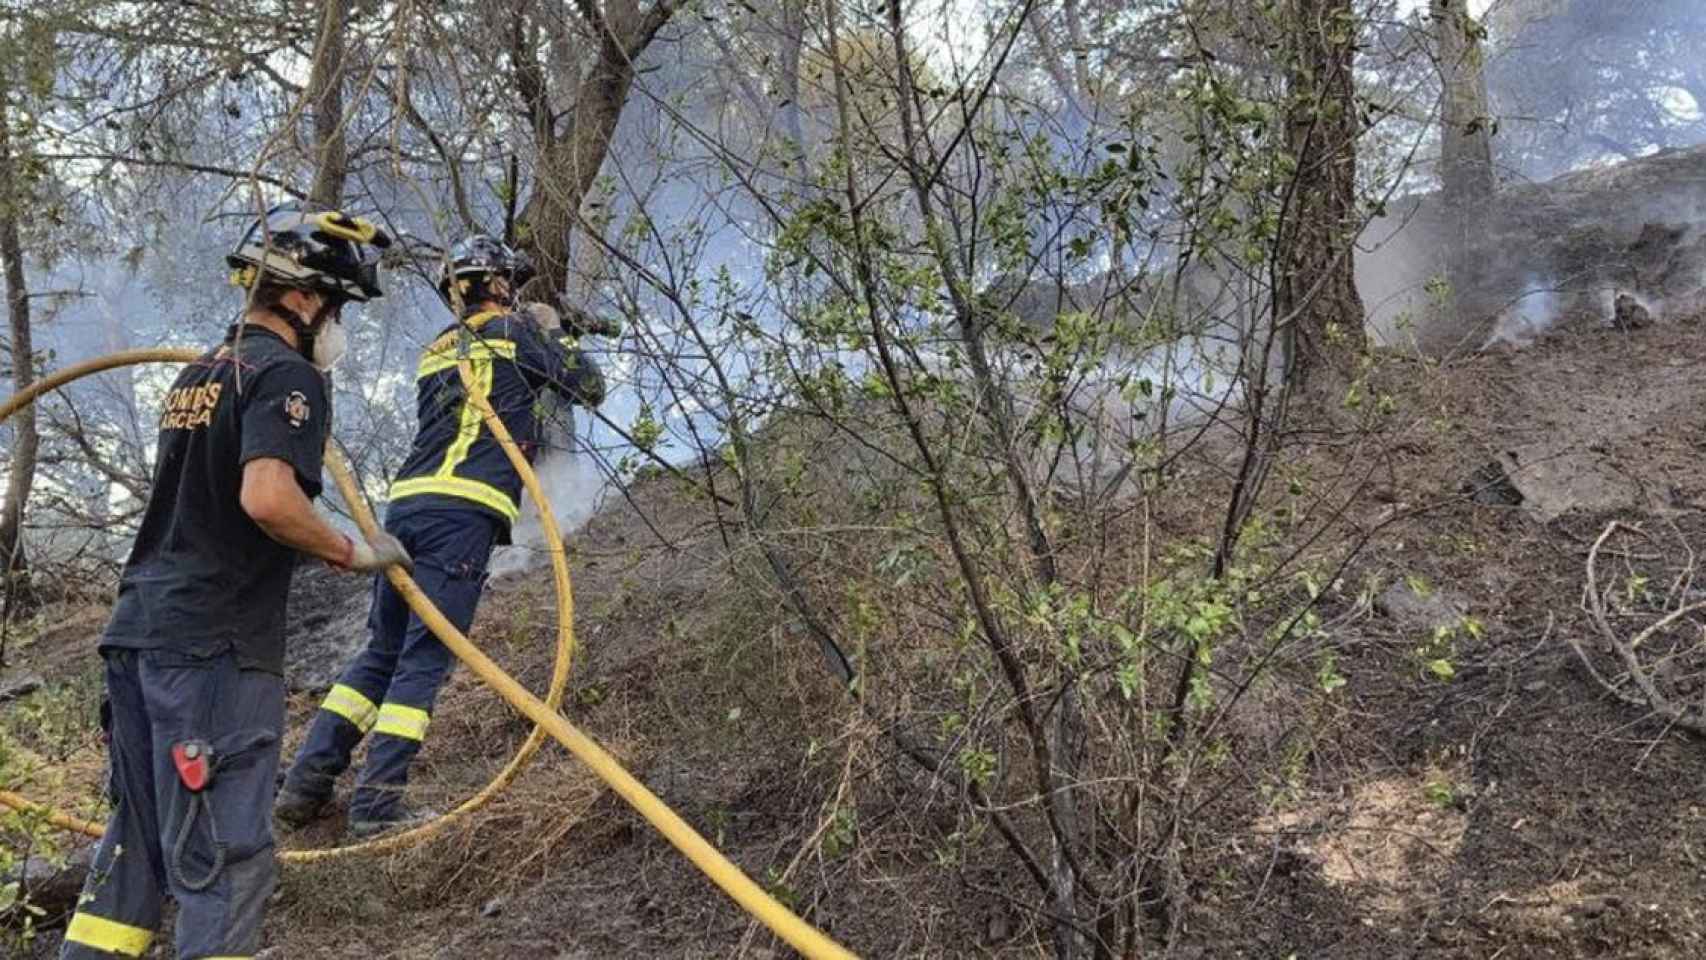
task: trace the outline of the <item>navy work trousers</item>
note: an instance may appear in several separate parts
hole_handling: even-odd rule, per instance
[[[287,776],[284,788],[309,797],[330,798],[337,777],[350,766],[353,749],[371,731],[373,737],[348,810],[351,820],[382,821],[398,817],[410,765],[423,743],[435,698],[452,665],[454,656],[420,620],[384,576],[377,576],[369,619],[370,640],[328,693]],[[409,551],[415,563],[414,580],[452,624],[465,633],[471,625],[486,578],[489,557],[500,532],[499,520],[478,510],[432,509],[387,516],[386,527]]]
[[[104,652],[111,717],[110,762],[114,806],[80,901],[63,941],[61,960],[143,956],[161,919],[163,898],[169,894],[179,903],[175,942],[178,959],[251,957],[259,950],[264,909],[277,879],[269,805],[279,760],[279,740],[284,717],[283,678],[263,671],[241,669],[232,653],[203,659],[172,651],[108,648]],[[197,796],[183,784],[171,758],[172,745],[193,740],[211,744],[215,761],[211,783]]]

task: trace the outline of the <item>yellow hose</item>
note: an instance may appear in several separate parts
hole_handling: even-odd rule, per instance
[[[856,957],[773,899],[626,770],[616,760],[547,704],[522,687],[451,624],[402,568],[392,566],[384,574],[424,624],[482,680],[494,688],[513,707],[568,748],[742,908],[810,960],[839,960]],[[192,350],[157,349],[128,351],[88,361],[52,374],[0,405],[0,422],[40,394],[91,373],[124,365],[154,361],[184,362],[200,356]],[[365,536],[372,536],[378,529],[373,513],[343,458],[328,446],[327,467]],[[488,427],[514,459],[517,455],[512,438],[490,407],[476,392],[468,391]],[[52,823],[80,830],[84,824],[11,794],[0,793],[0,804],[47,815]],[[536,484],[529,484],[547,531],[554,527],[554,514]],[[566,593],[569,585],[565,569],[558,572],[558,588]],[[458,365],[466,384],[470,373],[464,360]],[[532,477],[531,470],[524,471],[524,480]]]
[[[558,632],[557,653],[544,704],[554,713],[558,709],[570,672],[574,648],[572,588],[564,545],[550,504],[532,468],[502,424],[473,388],[472,372],[464,360],[457,365],[468,396],[477,400],[486,422],[518,474],[539,512],[552,567],[557,605]],[[318,862],[357,853],[381,853],[407,848],[442,833],[459,820],[485,806],[512,783],[543,744],[548,733],[537,724],[505,768],[477,794],[444,815],[408,831],[356,844],[316,850],[281,851],[280,857],[287,862]],[[345,458],[328,442],[325,460],[342,495],[358,518],[372,514]],[[371,535],[373,527],[361,523],[363,535]],[[436,612],[436,607],[422,594],[423,601]],[[418,615],[423,610],[411,602]]]
[[[91,821],[75,817],[34,802],[10,791],[0,791],[0,805],[4,805],[24,813],[44,817],[48,823],[65,831],[79,833],[95,838],[102,837],[105,826]]]

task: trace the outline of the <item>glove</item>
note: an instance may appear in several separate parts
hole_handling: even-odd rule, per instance
[[[617,338],[623,332],[620,320],[592,314],[578,308],[570,306],[562,313],[552,306],[542,302],[531,302],[523,305],[523,310],[534,319],[542,331],[549,335],[559,333],[576,338],[586,335],[597,335]]]
[[[371,540],[356,541],[346,536],[346,551],[342,561],[336,565],[341,569],[362,572],[380,571],[391,565],[399,565],[409,572],[413,571],[413,560],[397,538],[382,530],[377,532]]]
[[[535,321],[543,332],[549,335],[557,332],[562,327],[562,321],[557,311],[548,304],[540,302],[532,302],[524,305],[524,309]]]

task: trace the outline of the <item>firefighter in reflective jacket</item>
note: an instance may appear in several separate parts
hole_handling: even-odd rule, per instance
[[[546,331],[530,312],[512,310],[514,294],[531,274],[524,258],[496,240],[478,234],[456,243],[440,276],[439,288],[448,303],[466,305],[461,319],[442,332],[422,353],[417,370],[418,428],[410,454],[391,487],[385,526],[412,553],[417,584],[457,628],[466,632],[473,620],[493,546],[506,543],[519,511],[522,482],[466,390],[457,362],[466,358],[472,373],[468,386],[493,409],[523,450],[537,449],[542,429],[534,406],[545,390],[586,407],[600,403],[604,392],[603,376],[566,329]],[[348,830],[359,838],[423,822],[437,814],[411,808],[403,800],[409,767],[424,741],[436,695],[452,664],[452,656],[383,577],[377,577],[369,619],[370,640],[326,696],[276,799],[273,813],[284,824],[301,827],[325,814],[338,776],[350,765],[352,751],[365,734],[373,736],[348,809]]]

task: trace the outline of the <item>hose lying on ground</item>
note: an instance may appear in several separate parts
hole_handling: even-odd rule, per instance
[[[559,641],[557,665],[546,700],[540,700],[514,680],[449,622],[406,572],[393,565],[384,574],[424,624],[483,681],[492,687],[515,709],[538,725],[513,760],[486,788],[452,813],[463,816],[485,804],[515,778],[547,733],[559,741],[639,813],[735,902],[810,960],[839,960],[855,956],[778,903],[627,771],[617,761],[556,711],[572,651],[572,589],[560,536],[550,518],[555,516],[531,469],[501,421],[476,390],[467,391],[488,427],[518,470],[543,519],[558,593]],[[192,362],[201,355],[195,350],[162,348],[124,351],[80,363],[50,374],[0,404],[0,423],[44,393],[107,369],[152,362]],[[278,857],[286,863],[308,862],[359,852],[382,852],[418,843],[441,832],[454,818],[447,816],[409,832],[366,843],[327,850],[281,852]],[[325,463],[364,536],[377,531],[377,521],[345,459],[329,444]],[[101,827],[46,808],[10,792],[0,792],[0,804],[43,815],[55,826],[97,837]],[[457,364],[465,385],[473,376],[466,359]]]

